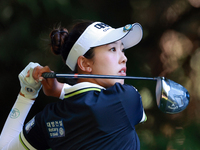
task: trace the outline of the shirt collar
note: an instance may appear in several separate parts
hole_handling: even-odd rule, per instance
[[[67,94],[83,89],[92,88],[105,89],[105,88],[99,85],[89,82],[82,82],[77,84],[76,84],[72,86],[68,87],[64,89],[65,94]]]

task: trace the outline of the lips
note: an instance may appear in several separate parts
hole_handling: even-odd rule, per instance
[[[123,67],[119,72],[120,75],[122,76],[126,76],[126,67]]]

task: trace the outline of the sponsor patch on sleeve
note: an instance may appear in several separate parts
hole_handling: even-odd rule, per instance
[[[13,108],[10,113],[10,118],[15,119],[19,117],[20,115],[20,113],[19,109],[15,108]]]
[[[34,127],[35,123],[35,117],[33,117],[25,126],[25,130],[27,134],[28,134],[30,130]]]
[[[52,121],[46,122],[47,129],[49,133],[50,138],[54,138],[63,137],[65,136],[65,129],[63,123],[63,121],[61,120],[57,121]]]

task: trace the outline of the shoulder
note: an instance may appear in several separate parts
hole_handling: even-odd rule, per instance
[[[109,93],[115,94],[117,95],[121,95],[132,96],[130,97],[135,96],[139,96],[140,98],[140,95],[137,89],[131,85],[125,84],[116,83],[115,85],[111,87],[106,89],[104,92]]]
[[[137,91],[137,89],[131,85],[125,84],[121,84],[117,82],[118,83],[116,83],[111,87],[106,90],[112,89],[119,90],[133,90]]]
[[[101,107],[114,106],[112,107],[119,106],[123,106],[124,108],[129,107],[133,107],[131,106],[138,104],[136,105],[141,105],[141,96],[137,90],[137,89],[130,85],[126,85],[126,84],[123,85],[119,83],[117,83],[111,87],[101,91],[100,93],[96,95],[96,99],[95,103],[94,100],[89,100],[92,101],[94,102],[92,103],[98,104],[98,107],[103,106]]]

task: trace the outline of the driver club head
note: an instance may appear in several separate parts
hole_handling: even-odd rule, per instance
[[[159,77],[157,78],[156,91],[156,98],[158,107],[162,112],[171,114],[175,114],[180,112],[184,110],[188,105],[190,100],[190,96],[188,91],[181,85],[175,82],[164,77]]]

